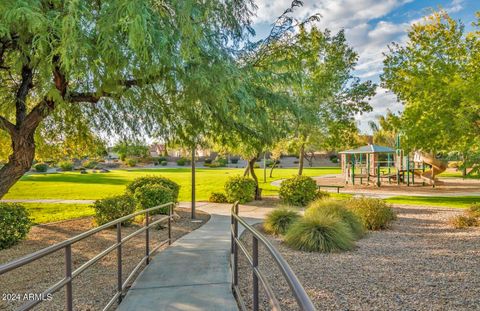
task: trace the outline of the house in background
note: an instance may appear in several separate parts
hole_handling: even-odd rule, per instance
[[[150,156],[153,157],[167,156],[171,158],[190,157],[190,151],[185,148],[167,148],[166,144],[158,143],[153,143],[149,148]],[[200,158],[215,157],[217,156],[217,153],[212,151],[211,149],[198,148],[196,151],[196,156]]]

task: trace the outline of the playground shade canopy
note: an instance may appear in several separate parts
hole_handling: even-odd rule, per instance
[[[394,149],[388,147],[371,144],[365,146],[359,147],[355,149],[347,150],[339,152],[339,154],[359,154],[380,153],[395,153]]]

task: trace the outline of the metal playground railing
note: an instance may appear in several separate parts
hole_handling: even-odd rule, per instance
[[[301,310],[310,311],[314,311],[315,308],[305,290],[288,264],[280,254],[263,235],[238,215],[238,202],[232,206],[231,213],[231,256],[232,278],[232,289],[242,310],[248,310],[240,292],[238,285],[238,259],[240,250],[247,259],[252,270],[253,286],[252,298],[254,311],[259,311],[259,282],[260,282],[268,298],[272,310],[278,311],[281,310],[280,304],[271,286],[259,268],[259,255],[258,248],[259,242],[263,244],[279,268],[288,284]],[[252,234],[253,244],[252,255],[250,255],[244,244],[240,241],[238,232],[239,224]]]
[[[115,294],[102,310],[107,310],[114,305],[115,302],[120,302],[127,287],[144,264],[149,264],[152,254],[161,247],[167,244],[171,244],[171,221],[173,217],[173,211],[174,203],[167,203],[162,205],[134,213],[123,217],[103,225],[61,242],[0,266],[0,275],[4,274],[8,272],[33,262],[53,253],[63,250],[65,255],[65,277],[43,292],[42,296],[50,295],[65,287],[66,293],[65,310],[69,311],[73,311],[73,292],[72,281],[87,269],[111,252],[116,250],[117,256],[117,288]],[[116,226],[116,243],[101,252],[74,270],[72,268],[72,245],[99,232],[115,226]],[[122,265],[122,247],[127,241],[144,232],[145,232],[145,253],[140,261],[124,281]],[[168,221],[168,238],[160,243],[152,249],[150,247],[150,228],[165,221]],[[122,238],[121,223],[140,215],[145,215],[145,225],[134,232]],[[150,222],[150,217],[153,212],[168,206],[168,214],[154,221]],[[43,301],[41,300],[32,300],[18,308],[18,310],[29,310]]]

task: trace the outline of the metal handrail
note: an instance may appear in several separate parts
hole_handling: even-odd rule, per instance
[[[272,310],[281,310],[280,305],[270,285],[258,267],[258,242],[262,243],[268,251],[281,271],[289,286],[301,310],[312,311],[316,310],[308,295],[289,265],[274,246],[258,231],[238,215],[238,201],[231,207],[231,255],[232,277],[232,289],[236,296],[242,310],[247,310],[238,286],[238,249],[245,255],[253,271],[253,311],[259,311],[259,279],[269,300]],[[248,253],[244,244],[239,240],[238,229],[238,224],[242,225],[245,229],[251,233],[253,241],[252,256]]]
[[[111,252],[117,250],[117,289],[114,296],[102,310],[108,310],[116,301],[121,302],[126,287],[144,263],[149,264],[151,255],[162,246],[166,244],[171,244],[171,221],[173,217],[173,208],[175,204],[171,202],[148,209],[142,210],[120,218],[61,242],[35,252],[7,263],[0,265],[0,275],[1,275],[35,261],[62,249],[65,249],[65,277],[53,285],[42,293],[42,297],[52,294],[66,286],[66,310],[73,311],[73,294],[72,283],[73,279]],[[99,232],[112,227],[116,225],[116,243],[101,252],[80,266],[77,270],[72,271],[72,245]],[[146,231],[145,244],[145,254],[127,278],[123,282],[122,255],[122,245],[132,238]],[[150,237],[149,230],[152,226],[168,220],[168,239],[162,241],[154,248],[150,250]],[[121,224],[126,221],[145,213],[145,226],[123,238],[121,234]],[[167,215],[150,223],[150,213],[164,207],[168,207],[169,211]],[[17,310],[29,310],[44,300],[33,300],[21,306]]]

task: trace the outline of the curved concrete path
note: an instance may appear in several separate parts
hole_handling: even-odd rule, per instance
[[[223,311],[238,310],[236,302],[231,292],[231,276],[229,264],[230,238],[230,205],[222,204],[205,204],[198,208],[211,214],[211,219],[200,228],[175,241],[172,246],[156,255],[135,281],[117,310],[122,311],[153,311],[157,310],[180,311]],[[249,223],[258,223],[269,209],[260,207],[240,206],[240,215],[247,217]]]

